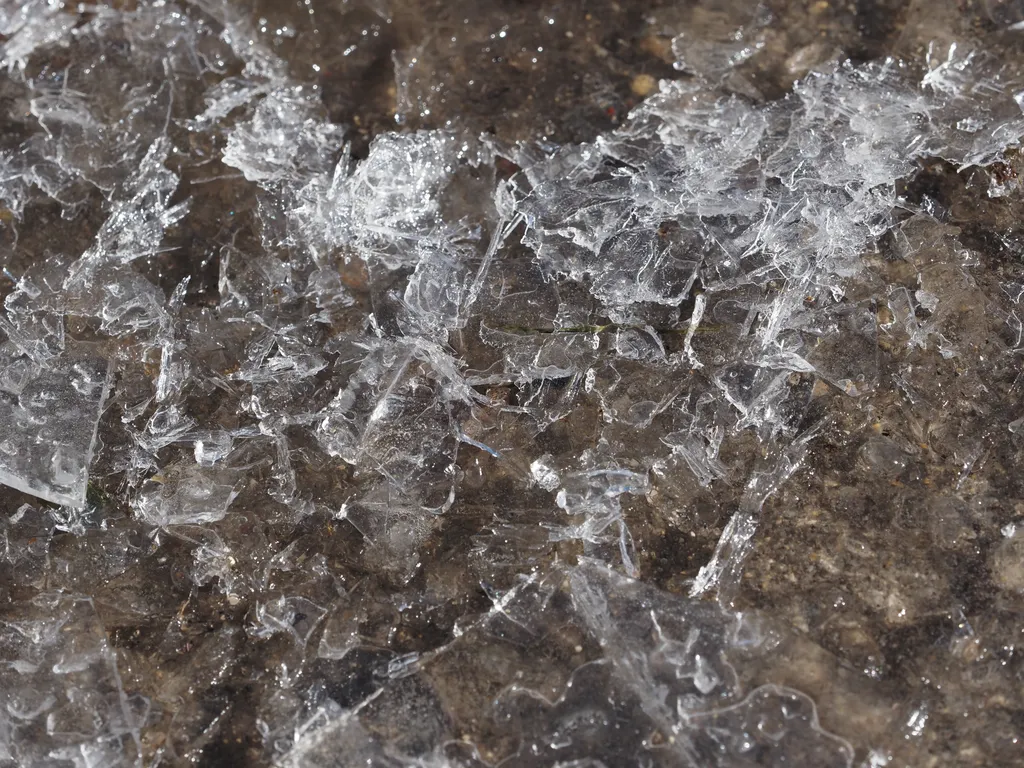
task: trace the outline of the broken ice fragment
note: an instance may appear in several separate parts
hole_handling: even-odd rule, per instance
[[[598,545],[611,538],[605,532],[614,525],[618,533],[617,540],[620,558],[627,573],[634,576],[637,572],[634,562],[635,557],[633,540],[622,514],[622,507],[618,497],[624,494],[644,494],[649,486],[646,475],[615,467],[599,467],[588,471],[571,473],[562,480],[562,487],[556,495],[556,504],[572,517],[583,516],[582,522],[564,526],[549,526],[549,537],[551,541],[579,539],[590,545]],[[544,466],[538,469],[543,474],[539,477],[534,469],[534,480],[544,479]],[[593,546],[587,546],[588,554],[592,554]]]
[[[225,431],[217,431],[208,433],[194,442],[194,454],[196,463],[202,467],[210,467],[222,460],[230,453],[233,445],[233,435]]]
[[[381,345],[367,355],[354,375],[323,412],[316,434],[326,451],[356,467],[357,471],[380,475],[393,493],[416,499],[416,505],[433,511],[450,505],[453,491],[453,477],[451,469],[458,443],[452,422],[449,386],[457,386],[456,373],[442,370],[447,363],[436,354],[428,362],[419,358],[432,352],[432,348],[409,345]],[[395,501],[389,500],[385,506],[390,507]]]
[[[4,436],[0,442],[0,483],[58,504],[82,507],[85,503],[88,475],[99,418],[110,385],[110,366],[106,360],[59,357],[43,366],[15,353],[7,347],[0,350],[0,422]]]
[[[226,516],[228,508],[237,495],[239,475],[237,470],[208,468],[194,465],[171,467],[154,487],[144,491],[140,496],[136,510],[140,518],[159,526],[212,523],[221,520]]]
[[[700,729],[694,741],[699,752],[726,756],[718,765],[732,765],[734,760],[746,761],[739,757],[753,753],[759,756],[758,762],[765,764],[791,764],[845,767],[852,766],[853,747],[844,740],[823,730],[820,725],[814,701],[797,690],[775,685],[765,685],[754,690],[742,701],[732,705],[688,716],[686,725]]]
[[[250,631],[254,637],[268,637],[278,633],[283,633],[292,637],[298,645],[304,646],[326,613],[325,609],[305,598],[293,596],[287,597],[282,596],[264,603],[257,603]]]

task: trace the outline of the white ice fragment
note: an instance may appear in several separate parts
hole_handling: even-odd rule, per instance
[[[230,48],[232,53],[245,63],[243,74],[255,80],[281,81],[287,76],[288,64],[261,41],[260,36],[249,15],[242,9],[222,0],[192,0],[194,4],[219,22],[222,27],[220,37]]]
[[[222,460],[230,453],[233,445],[233,437],[231,433],[224,431],[211,432],[194,442],[194,455],[197,464],[204,467],[209,467]]]
[[[204,101],[208,107],[191,122],[190,127],[201,129],[212,125],[226,117],[234,110],[247,105],[256,98],[265,95],[272,86],[265,83],[256,83],[240,78],[225,78],[207,91]]]
[[[277,761],[284,768],[331,768],[338,765],[338,755],[344,755],[351,765],[378,765],[397,764],[385,754],[377,741],[360,723],[357,710],[341,713],[319,727],[319,722],[296,732],[294,746]]]
[[[298,192],[298,203],[291,215],[310,243],[317,247],[355,246],[368,259],[389,269],[413,265],[423,260],[418,245],[422,242],[437,247],[447,240],[441,214],[441,192],[459,165],[480,161],[453,133],[421,131],[413,134],[380,134],[372,141],[368,157],[351,170],[349,158],[343,156],[333,172],[316,175]]]
[[[920,305],[926,310],[933,313],[939,304],[939,298],[934,294],[924,290],[920,289],[915,291],[915,298]]]
[[[361,457],[363,439],[366,432],[388,409],[388,401],[404,379],[409,378],[408,370],[413,361],[411,350],[381,345],[371,349],[345,387],[340,390],[324,412],[317,430],[317,435],[326,451],[351,464],[356,464]]]
[[[616,543],[619,557],[627,573],[636,575],[633,540],[623,516],[619,497],[625,494],[641,495],[647,491],[649,484],[647,475],[612,466],[600,466],[592,469],[570,473],[559,479],[563,484],[556,495],[556,505],[576,520],[570,524],[562,526],[548,526],[550,541],[580,539],[588,549],[609,543]],[[541,478],[551,482],[543,465],[538,470]]]
[[[884,752],[882,749],[872,749],[869,753],[865,764],[866,768],[884,768],[890,764],[892,757]]]
[[[468,396],[449,354],[433,345],[420,342],[391,342],[366,345],[373,347],[327,407],[317,414],[316,436],[324,450],[354,466],[356,472],[378,478],[364,486],[361,497],[348,507],[348,518],[366,537],[379,543],[381,552],[401,552],[401,559],[412,563],[413,545],[426,535],[432,515],[445,511],[454,501],[455,485],[454,463],[460,438],[452,416],[452,401]]]
[[[321,117],[318,99],[310,98],[300,86],[290,87],[282,86],[269,93],[257,106],[252,117],[236,126],[229,134],[223,156],[224,164],[240,169],[247,180],[265,184],[289,181],[303,181],[315,173],[327,172],[334,152],[340,149],[343,131],[339,126],[331,124]]]
[[[970,51],[962,55],[958,53],[959,45],[955,42],[950,44],[948,48],[944,59],[938,58],[934,42],[929,44],[928,51],[928,60],[936,62],[925,74],[921,81],[921,86],[949,96],[961,95],[971,78],[970,66],[975,54]]]
[[[421,664],[420,654],[414,652],[410,652],[402,655],[390,660],[387,666],[387,674],[390,679],[400,679],[411,676],[419,671]]]
[[[404,316],[400,322],[406,333],[436,340],[443,344],[447,338],[446,332],[464,324],[460,311],[463,304],[469,278],[466,255],[447,242],[435,243],[423,241],[418,246],[419,262],[407,285],[404,297]]]
[[[960,120],[956,123],[956,128],[962,132],[972,134],[976,133],[984,127],[984,122],[981,121],[974,117],[967,117]]]
[[[356,222],[370,227],[371,235],[402,238],[428,233],[437,224],[440,211],[439,191],[452,172],[453,151],[456,140],[455,136],[438,132],[421,132],[409,135],[385,134],[374,138],[368,158],[358,166],[349,183],[352,209]]]
[[[938,339],[938,349],[942,357],[947,360],[959,356],[959,352],[953,345],[951,341],[942,334],[936,334]]]
[[[703,435],[684,432],[673,432],[661,438],[661,442],[671,447],[673,455],[681,457],[703,487],[708,487],[714,480],[724,478],[727,474],[727,469],[718,457],[720,447],[725,435],[724,428],[718,427],[711,429]]]
[[[720,684],[721,680],[708,660],[699,654],[694,654],[694,660],[696,668],[693,677],[694,686],[699,690],[701,694],[706,695],[710,693]]]
[[[117,658],[90,598],[58,593],[45,593],[9,611],[0,629],[0,757],[7,751],[12,764],[27,766],[55,764],[128,768],[127,752],[141,750],[140,730],[148,714],[148,701],[127,695],[117,665]],[[5,731],[9,714],[16,719],[16,732],[32,731],[33,739],[9,738]]]
[[[264,638],[280,633],[290,635],[297,645],[303,648],[326,614],[326,610],[308,599],[298,596],[282,596],[273,600],[257,603],[249,631],[253,637]]]
[[[534,482],[540,487],[546,491],[552,492],[558,488],[560,481],[558,474],[547,462],[551,457],[543,457],[532,462],[530,466],[531,476]]]
[[[923,733],[929,719],[929,709],[927,704],[922,704],[911,712],[905,724],[905,738],[920,737]]]
[[[706,298],[704,294],[698,294],[695,298],[694,304],[686,334],[684,338],[684,347],[687,358],[694,369],[699,369],[705,367],[697,358],[692,346],[692,340],[702,320],[706,305]]]
[[[727,570],[744,561],[753,545],[753,536],[757,529],[757,519],[747,512],[737,511],[729,521],[722,533],[711,560],[705,565],[701,567],[689,593],[690,597],[698,597],[718,588]]]
[[[65,283],[65,289],[87,290],[96,276],[98,268],[105,263],[124,264],[157,253],[166,229],[181,220],[188,211],[188,200],[170,206],[170,199],[178,184],[178,177],[165,166],[172,146],[165,136],[154,141],[139,164],[137,169],[125,182],[112,207],[111,212],[100,228],[95,243],[73,267]]]
[[[91,462],[98,422],[110,385],[111,368],[107,361],[66,356],[51,360],[44,367],[6,349],[0,350],[0,370],[18,369],[17,386],[11,386],[11,379],[1,376],[3,395],[0,399],[0,424],[3,437],[0,443],[0,482],[57,504],[80,507],[85,505],[89,466]]]

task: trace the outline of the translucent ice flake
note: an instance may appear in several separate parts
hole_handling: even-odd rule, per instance
[[[219,38],[229,46],[232,53],[245,64],[243,74],[256,80],[276,82],[283,81],[287,75],[288,64],[261,42],[260,35],[248,15],[225,0],[193,0],[194,4],[208,14],[220,24],[221,28]]]
[[[0,441],[0,482],[58,504],[82,507],[85,503],[89,469],[96,437],[97,425],[110,384],[111,369],[107,361],[63,356],[42,366],[7,349],[0,351],[0,420],[3,425],[3,437]]]
[[[360,458],[364,434],[371,424],[387,416],[391,407],[387,398],[406,373],[413,359],[411,350],[392,345],[382,345],[371,350],[349,382],[337,395],[326,411],[318,429],[319,436],[328,452],[350,463],[357,463]]]
[[[935,99],[928,105],[933,111],[934,129],[941,147],[936,153],[962,166],[986,165],[999,160],[1008,148],[1019,146],[1024,132],[1024,119],[1021,114],[1023,81],[1021,76],[989,53],[954,43],[944,50],[930,44],[928,52],[929,69],[920,84]]]
[[[690,591],[690,596],[699,596],[714,590],[721,589],[723,578],[741,565],[753,547],[753,539],[757,529],[757,521],[754,515],[745,511],[740,511],[733,514],[722,533],[712,557],[708,563],[701,567]]]
[[[218,469],[198,467],[193,465],[184,465],[169,468],[150,482],[153,487],[143,490],[138,499],[136,511],[140,518],[153,525],[158,526],[213,523],[224,518],[231,503],[238,494],[239,472],[228,469]]]
[[[716,84],[726,80],[732,70],[754,56],[765,44],[763,30],[772,17],[763,3],[739,2],[715,3],[714,10],[699,8],[704,13],[693,19],[695,30],[677,35],[672,41],[672,51],[676,58],[674,65],[676,69],[700,76]],[[729,81],[729,85],[738,90],[745,84],[737,78]],[[737,21],[743,24],[737,28]]]
[[[360,518],[360,508],[373,520],[388,509],[387,519],[404,519],[409,509],[438,511],[451,505],[454,491],[453,464],[459,441],[453,420],[453,406],[466,396],[449,358],[438,348],[423,344],[381,343],[372,348],[352,377],[322,413],[316,432],[323,449],[354,466],[361,476],[378,477],[381,484],[374,486],[352,512],[354,522]],[[366,525],[355,524],[372,538],[377,538],[376,524]],[[423,523],[413,523],[414,529]]]
[[[11,344],[34,361],[43,363],[61,354],[65,347],[65,324],[60,309],[64,299],[49,283],[48,274],[44,274],[38,284],[34,278],[22,277],[4,300],[4,313],[0,317],[0,326]]]
[[[264,638],[279,633],[289,635],[299,646],[304,646],[326,613],[324,609],[308,600],[300,597],[280,597],[274,600],[257,605],[251,631],[252,636]]]
[[[451,243],[443,242],[438,244],[422,243],[418,249],[420,258],[406,288],[399,323],[405,333],[443,342],[447,340],[447,332],[464,324],[462,309],[468,293],[471,274],[469,268],[474,252],[474,248]]]
[[[705,434],[697,434],[690,432],[672,432],[662,438],[662,442],[670,447],[674,456],[678,456],[683,460],[702,486],[709,486],[713,480],[724,478],[728,471],[718,457],[719,449],[724,436],[724,428],[720,427],[710,427]]]
[[[514,330],[492,329],[482,325],[480,332],[481,340],[500,351],[503,359],[503,367],[511,380],[530,381],[564,378],[586,370],[597,358],[599,339],[596,333],[571,331],[548,333],[525,333]]]
[[[361,724],[354,714],[345,713],[330,720],[328,724],[301,733],[294,747],[281,759],[280,764],[285,768],[327,768],[338,765],[338,754],[344,755],[348,765],[378,765],[384,768],[400,768],[404,766],[418,766],[444,768],[448,764],[442,759],[431,760],[423,757],[403,760],[401,756],[389,756],[378,739]]]
[[[453,172],[462,143],[454,136],[435,132],[423,132],[409,135],[385,134],[375,139],[365,162],[359,164],[349,183],[352,211],[355,221],[366,227],[365,237],[368,245],[381,241],[400,242],[427,234],[440,224],[441,203],[440,194],[443,184]]]
[[[188,210],[187,201],[171,205],[169,199],[178,184],[178,177],[164,166],[172,144],[165,138],[160,138],[149,147],[138,168],[124,184],[123,189],[109,216],[98,233],[94,258],[124,263],[156,253],[167,228],[180,220]]]
[[[786,764],[844,768],[852,764],[853,748],[845,741],[824,732],[819,725],[816,708],[812,700],[798,691],[774,685],[766,685],[751,692],[743,701],[727,707],[687,716],[687,725],[701,729],[695,745],[698,754],[719,755],[724,765],[744,764],[748,759],[754,764]]]
[[[1020,352],[1024,322],[989,291],[959,238],[998,263],[1008,301],[1019,299],[1012,183],[1019,162],[959,174],[945,169],[996,160],[1022,136],[1021,88],[1011,67],[962,46],[932,50],[922,69],[889,60],[821,70],[770,103],[743,74],[765,61],[756,83],[785,84],[784,36],[766,28],[761,5],[739,0],[682,4],[709,18],[666,45],[663,8],[638,52],[677,64],[688,76],[665,81],[613,129],[585,144],[518,143],[447,130],[381,134],[375,114],[392,97],[374,74],[379,54],[408,62],[420,31],[405,12],[386,20],[367,3],[233,5],[222,0],[83,6],[0,0],[0,95],[13,129],[0,138],[0,226],[5,255],[0,386],[0,480],[62,504],[81,504],[109,368],[78,351],[119,361],[91,502],[104,525],[86,527],[84,512],[19,506],[0,530],[0,763],[37,766],[191,763],[574,768],[850,764],[853,751],[820,728],[812,701],[782,681],[830,696],[841,680],[775,653],[780,638],[729,606],[748,570],[766,500],[824,508],[853,468],[885,481],[919,468],[940,485],[946,444],[962,491],[985,491],[984,475],[1024,420],[990,430],[994,453],[955,424],[965,387],[998,358],[997,383],[1011,381],[1014,361],[988,327],[994,306]],[[152,717],[122,693],[112,650],[80,589],[92,589],[118,654],[162,709]],[[596,94],[590,78],[557,78],[555,136],[589,130],[573,94]],[[1008,598],[1021,593],[1019,535],[978,554]],[[880,391],[894,379],[909,397],[932,375],[946,391],[909,431],[900,394]],[[792,479],[820,423],[834,441],[797,486]],[[883,481],[871,506],[883,511],[923,490]],[[593,48],[558,18],[553,37],[576,57]],[[772,520],[800,523],[804,545],[827,521],[799,510]],[[919,717],[909,731],[920,745],[932,738],[935,718]],[[994,236],[959,220],[977,215],[1010,227]],[[828,53],[825,41],[797,53],[803,71]],[[360,135],[348,149],[336,114],[351,115]],[[55,584],[65,595],[30,607],[31,594]],[[838,644],[847,650],[846,615],[828,622]],[[769,602],[785,580],[752,584]],[[984,197],[984,213],[960,204],[960,193]],[[829,34],[849,13],[819,17]],[[294,36],[295,8],[311,35]],[[621,574],[668,585],[672,595]],[[479,19],[468,13],[461,41]]]
[[[130,11],[103,7],[83,16],[61,2],[6,4],[21,11],[9,14],[0,11],[0,35],[13,34],[0,49],[0,55],[18,79],[25,79],[23,70],[35,73],[26,83],[29,112],[38,124],[38,133],[27,138],[18,149],[26,179],[63,202],[79,201],[87,194],[79,181],[84,180],[106,192],[116,187],[138,164],[140,156],[157,138],[166,135],[171,119],[191,117],[189,88],[200,84],[209,64],[231,52],[209,35],[210,29],[204,22],[174,6],[142,6]],[[59,57],[66,65],[55,64]]]
[[[304,93],[301,86],[278,88],[267,94],[257,105],[252,117],[236,126],[229,134],[223,157],[224,164],[240,169],[246,179],[266,184],[275,182],[300,181],[312,174],[326,171],[331,165],[332,155],[340,149],[343,129],[325,121],[314,95]]]
[[[556,504],[576,521],[568,526],[551,526],[550,538],[554,541],[573,539],[582,540],[591,555],[596,554],[594,547],[610,541],[617,545],[619,557],[628,574],[637,575],[633,540],[623,516],[619,497],[625,494],[643,494],[648,488],[647,476],[620,467],[598,467],[586,471],[567,473],[556,496]]]
[[[720,537],[710,561],[700,569],[690,589],[691,598],[717,591],[721,600],[728,602],[740,579],[740,569],[753,547],[758,525],[758,516],[764,504],[797,469],[805,458],[810,441],[817,435],[821,425],[819,423],[795,439],[790,445],[767,461],[763,461],[751,474],[740,502],[740,507],[731,517]]]
[[[944,63],[935,63],[922,88],[909,79],[909,67],[893,60],[857,67],[849,64],[806,78],[787,99],[765,106],[722,95],[705,82],[663,82],[660,90],[635,109],[626,125],[588,145],[564,147],[543,157],[524,151],[516,158],[524,171],[512,180],[513,210],[527,226],[523,239],[547,277],[585,287],[606,316],[618,323],[659,329],[659,344],[666,353],[664,325],[677,334],[684,323],[681,352],[665,355],[669,363],[701,371],[739,415],[731,422],[718,416],[701,430],[756,428],[763,437],[793,430],[793,374],[815,373],[851,396],[863,396],[877,385],[879,353],[873,306],[848,304],[841,284],[861,272],[861,257],[890,226],[897,180],[913,172],[917,158],[937,154],[963,165],[987,162],[1015,144],[1024,129],[1011,75],[993,61],[952,50]],[[575,376],[596,366],[603,353],[597,334],[530,334],[484,324],[480,338],[503,351],[503,365],[522,379]],[[705,484],[722,472],[702,458],[699,444],[684,439],[671,445]],[[626,358],[637,355],[630,334],[618,331],[616,349]],[[982,121],[995,132],[964,133],[958,126],[967,117]],[[682,317],[666,322],[658,305],[679,306]],[[597,387],[607,417],[620,409]],[[649,370],[660,364],[658,355],[644,358]]]

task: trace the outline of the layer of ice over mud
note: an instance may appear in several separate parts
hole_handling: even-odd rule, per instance
[[[286,64],[252,41],[242,22],[216,3],[100,11],[80,26],[53,3],[28,3],[0,15],[3,63],[14,75],[35,123],[25,141],[0,149],[0,199],[13,220],[33,206],[56,204],[67,217],[88,204],[104,211],[83,247],[19,266],[0,321],[0,482],[69,509],[22,508],[3,523],[5,553],[37,596],[0,621],[0,765],[124,765],[175,761],[214,726],[181,700],[202,698],[225,671],[239,632],[272,648],[278,666],[254,681],[252,725],[268,758],[288,766],[373,765],[852,765],[854,749],[821,728],[811,699],[781,684],[744,685],[738,670],[770,656],[780,641],[771,628],[729,606],[763,504],[799,466],[822,424],[806,417],[810,374],[854,399],[878,387],[878,307],[846,298],[866,254],[886,233],[932,232],[927,209],[898,224],[896,183],[926,157],[965,167],[994,163],[1024,135],[1017,83],[985,55],[955,47],[932,51],[923,79],[895,60],[810,74],[783,99],[764,104],[721,90],[718,65],[688,80],[666,81],[616,129],[583,146],[504,145],[455,130],[379,135],[363,160],[354,160],[310,87],[288,79]],[[127,579],[150,550],[187,550],[191,566],[172,578],[222,593],[228,606],[248,605],[243,628],[222,629],[179,677],[195,684],[146,682],[149,699],[127,687],[83,580],[56,592],[20,558],[19,542],[45,547],[56,530],[107,543],[109,579]],[[642,584],[625,509],[659,478],[683,472],[703,487],[732,483],[745,489],[716,550],[682,598]],[[495,482],[493,525],[451,556],[506,569],[511,586],[501,590],[480,579],[489,609],[465,613],[430,651],[405,655],[391,651],[393,616],[417,601],[417,577],[443,596],[445,577],[423,572],[422,548],[441,517],[458,513],[472,484]],[[208,225],[203,188],[225,179],[234,185],[220,207],[249,217],[253,232],[223,238],[202,262],[216,265],[215,300],[195,300],[188,276],[152,260],[192,245],[182,227]],[[343,579],[313,534],[282,549],[259,524],[301,526],[319,516],[362,536],[357,578]],[[915,310],[937,306],[924,290],[891,293],[889,322],[905,324],[909,343],[958,351]],[[589,447],[576,451],[540,443],[538,435],[586,410],[595,410]],[[723,441],[745,431],[761,441],[758,462],[733,465],[720,454]],[[542,676],[533,659],[554,644],[573,669],[565,678]],[[42,66],[46,77],[24,75],[26,65],[60,50],[90,69]],[[138,522],[146,536],[105,539],[104,515]],[[361,591],[378,578],[408,601],[397,608]],[[486,719],[494,743],[474,744],[456,725]],[[89,466],[113,497],[86,503]],[[565,542],[578,547],[573,565],[549,554]],[[479,687],[475,700],[460,688],[466,669]],[[98,421],[104,441],[96,463],[92,456]],[[125,612],[154,610],[141,598]]]
[[[495,603],[494,609],[464,628],[459,638],[433,655],[388,667],[392,690],[384,683],[354,710],[344,711],[328,699],[298,731],[296,744],[282,759],[283,766],[335,766],[339,750],[352,755],[351,764],[410,765],[423,763],[400,757],[379,736],[380,710],[394,705],[387,699],[400,698],[410,739],[423,739],[435,754],[427,765],[481,765],[478,758],[455,757],[465,745],[447,744],[429,685],[468,645],[475,653],[501,658],[509,653],[527,655],[543,631],[571,625],[600,644],[605,656],[576,668],[561,694],[553,700],[519,682],[506,688],[494,703],[497,720],[512,724],[524,739],[511,764],[527,766],[564,765],[629,765],[646,753],[665,765],[733,766],[755,757],[762,764],[849,765],[854,753],[848,744],[821,731],[813,702],[800,692],[770,684],[744,692],[727,657],[729,647],[748,658],[771,652],[776,644],[771,634],[744,616],[725,612],[715,605],[670,596],[625,577],[594,561],[585,561],[576,567],[526,579]]]

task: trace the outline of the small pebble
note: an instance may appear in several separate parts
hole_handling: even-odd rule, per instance
[[[657,80],[649,74],[639,74],[633,78],[631,85],[631,89],[634,95],[641,98],[647,97],[657,89],[658,85]]]

